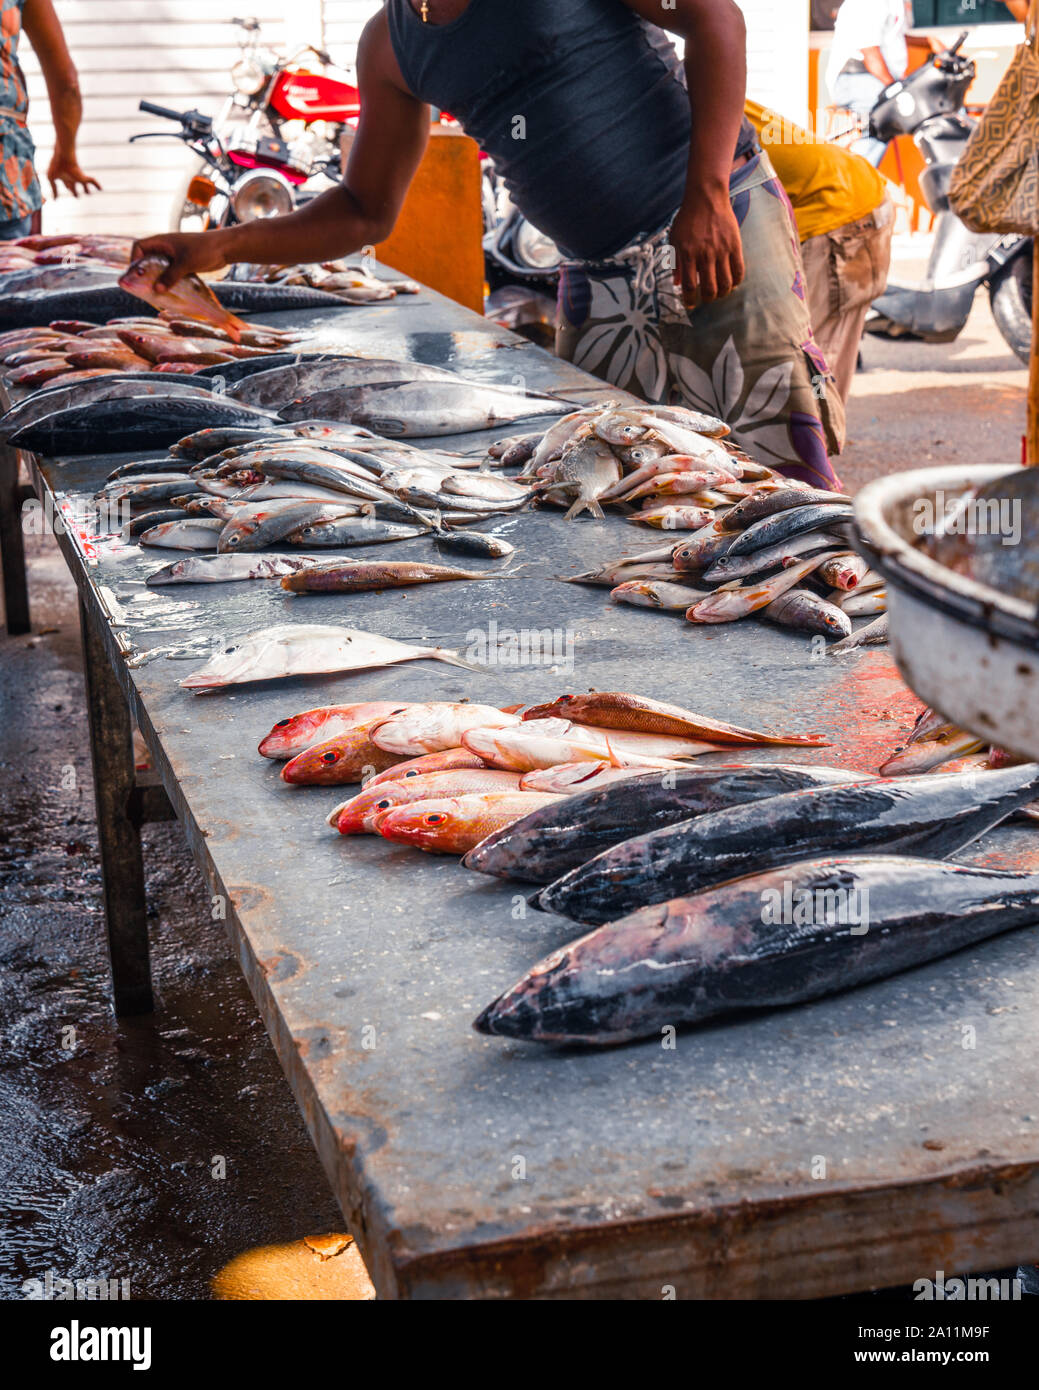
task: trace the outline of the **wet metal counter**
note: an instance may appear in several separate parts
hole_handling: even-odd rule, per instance
[[[804,635],[751,622],[699,630],[677,615],[609,605],[607,592],[557,581],[660,536],[613,518],[603,523],[544,512],[509,516],[495,527],[518,546],[512,572],[495,581],[353,595],[294,597],[270,581],[147,589],[143,579],[176,553],[135,548],[73,526],[57,538],[80,591],[115,1001],[123,1013],[151,1008],[139,822],[173,808],[206,880],[327,1173],[381,1297],[814,1297],[1035,1259],[1039,1253],[1039,929],[1021,930],[894,978],[816,1003],[680,1032],[673,1047],[653,1040],[604,1051],[548,1048],[475,1035],[470,1023],[482,1007],[580,927],[526,907],[524,887],[470,874],[456,862],[365,837],[337,837],[324,816],[349,790],[286,786],[255,746],[278,719],[318,704],[374,699],[536,702],[573,689],[630,689],[743,724],[827,733],[834,745],[804,756],[871,772],[902,741],[919,705],[898,679],[885,648],[829,659]],[[514,380],[589,401],[616,393],[437,295],[426,294],[361,308],[264,316],[272,323],[315,330],[314,344],[443,364],[492,381]],[[475,674],[428,660],[349,676],[297,679],[194,696],[177,685],[223,641],[278,622],[338,622],[400,639],[477,653],[527,633],[553,634],[548,663],[494,664]],[[43,504],[66,512],[92,495],[121,456],[30,461]],[[1035,865],[1034,831],[1000,829],[961,857],[1000,868]],[[149,746],[156,786],[135,785],[129,715]],[[360,552],[440,559],[429,541]]]

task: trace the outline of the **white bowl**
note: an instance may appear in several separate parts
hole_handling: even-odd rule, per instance
[[[854,502],[861,551],[887,581],[890,639],[894,658],[904,679],[920,698],[958,725],[986,741],[1032,759],[1039,759],[1039,623],[1035,607],[961,575],[936,562],[921,551],[914,520],[922,500],[938,510],[938,493],[950,498],[1018,470],[1012,467],[959,465],[910,471],[881,478],[865,486]]]

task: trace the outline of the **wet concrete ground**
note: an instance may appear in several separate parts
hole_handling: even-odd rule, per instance
[[[44,1277],[129,1279],[131,1297],[142,1299],[208,1298],[212,1278],[240,1253],[342,1228],[342,1220],[253,1005],[176,823],[145,827],[145,851],[157,1013],[150,1018],[116,1024],[109,1011],[97,850],[74,589],[54,544],[47,538],[29,538],[33,635],[0,639],[0,1105],[0,1299],[22,1298],[22,1281]],[[849,410],[849,447],[839,465],[851,489],[877,474],[944,459],[1018,461],[1027,375],[1005,347],[981,297],[960,343],[940,347],[868,338]],[[307,1289],[305,1261],[302,1281],[278,1274],[250,1296],[301,1296]],[[312,1297],[365,1296],[355,1274],[330,1288],[323,1264]]]
[[[854,492],[873,477],[912,468],[959,463],[1020,464],[1026,411],[1027,370],[1007,347],[992,318],[986,289],[979,290],[968,322],[955,343],[931,344],[865,335],[862,352],[865,371],[857,372],[847,410],[847,446],[835,463],[848,491]],[[914,237],[896,241],[890,275],[897,283],[912,284],[922,279],[927,248],[925,239]]]
[[[157,1012],[153,1017],[116,1024],[109,1011],[100,881],[74,590],[53,541],[30,540],[33,635],[0,639],[0,1004],[0,1298],[20,1298],[22,1282],[51,1270],[60,1277],[129,1279],[132,1298],[206,1298],[212,1276],[243,1250],[340,1229],[344,1225],[239,970],[231,959],[221,924],[209,921],[210,904],[176,823],[145,827],[145,854]]]

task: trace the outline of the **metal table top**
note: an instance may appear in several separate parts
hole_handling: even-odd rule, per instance
[[[604,1051],[548,1048],[477,1036],[469,1025],[480,1009],[543,955],[577,933],[572,923],[525,908],[523,886],[482,879],[446,858],[330,831],[323,816],[346,793],[336,788],[288,788],[255,748],[275,720],[314,705],[354,699],[536,701],[573,689],[631,689],[739,723],[825,732],[834,745],[806,756],[871,771],[903,738],[917,707],[882,648],[826,659],[806,636],[752,622],[698,629],[674,615],[609,605],[607,592],[556,581],[658,536],[614,518],[563,523],[560,513],[527,513],[499,523],[519,548],[512,572],[495,581],[356,595],[297,597],[269,581],[147,590],[143,578],[175,555],[67,534],[59,539],[83,595],[108,614],[105,642],[195,855],[216,894],[227,895],[230,937],[340,1202],[381,1296],[811,1297],[1032,1257],[1039,1248],[1038,930],[1025,929],[889,980],[816,1003],[681,1033],[673,1051],[651,1041]],[[337,678],[294,679],[195,697],[177,685],[222,640],[277,622],[339,622],[401,639],[465,649],[489,628],[560,632],[558,666],[492,666],[477,674],[427,661]],[[617,393],[439,296],[428,293],[382,305],[266,317],[315,330],[313,343],[442,363],[489,380],[521,380],[589,400]],[[60,504],[93,492],[120,456],[38,461],[36,484]],[[1036,863],[1033,832],[1012,828],[990,836],[963,858],[1003,867]],[[418,539],[392,553],[437,557]],[[459,439],[471,449],[491,435]]]

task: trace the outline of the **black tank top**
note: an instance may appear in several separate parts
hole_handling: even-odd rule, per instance
[[[615,254],[638,237],[664,228],[679,206],[685,188],[691,119],[684,67],[666,33],[617,0],[472,0],[461,16],[446,25],[425,24],[406,0],[387,0],[387,17],[392,44],[403,79],[414,96],[451,114],[491,157],[523,215],[572,257],[591,260]],[[734,155],[756,148],[754,131],[745,118]]]

